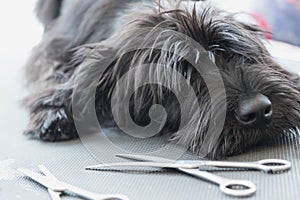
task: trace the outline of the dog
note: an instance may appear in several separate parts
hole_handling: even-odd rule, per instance
[[[235,15],[220,10],[205,1],[98,0],[39,0],[36,9],[37,17],[44,27],[44,35],[40,43],[33,51],[26,66],[27,84],[31,92],[24,104],[31,114],[25,134],[47,141],[57,141],[73,139],[79,137],[75,121],[85,121],[84,113],[88,114],[95,110],[99,123],[108,124],[118,127],[126,132],[134,131],[128,124],[133,123],[142,129],[152,123],[150,133],[154,128],[158,135],[168,135],[169,139],[189,149],[197,155],[205,154],[207,158],[218,159],[242,153],[251,147],[286,133],[297,132],[300,120],[300,105],[299,76],[286,70],[276,63],[263,44],[264,32],[256,26],[239,21]],[[183,93],[192,89],[193,93],[189,93]],[[74,118],[75,112],[80,114]],[[87,105],[94,105],[90,109]]]

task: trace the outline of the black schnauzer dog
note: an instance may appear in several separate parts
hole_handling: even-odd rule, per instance
[[[241,22],[235,15],[224,12],[203,1],[147,0],[78,0],[74,1],[58,0],[39,0],[36,11],[38,18],[45,28],[43,39],[33,52],[26,69],[28,84],[33,91],[24,103],[30,112],[30,121],[25,133],[46,141],[56,141],[72,139],[78,137],[76,121],[85,121],[84,115],[89,113],[94,109],[99,123],[112,122],[125,132],[136,131],[127,124],[133,123],[140,128],[150,127],[160,134],[170,134],[169,138],[188,148],[198,155],[206,151],[206,156],[215,159],[241,153],[250,147],[283,134],[296,131],[300,123],[300,104],[299,77],[279,66],[268,52],[262,41],[264,33],[258,27]],[[92,108],[87,107],[88,103],[92,102]],[[75,110],[79,115],[74,117]],[[192,89],[193,93],[186,92]]]

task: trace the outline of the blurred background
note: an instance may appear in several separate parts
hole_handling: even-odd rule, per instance
[[[218,6],[223,9],[232,12],[246,13],[241,15],[240,16],[241,20],[246,21],[260,25],[264,30],[272,34],[266,34],[267,40],[266,45],[271,53],[274,57],[283,61],[283,66],[296,72],[300,72],[300,67],[298,63],[300,60],[300,21],[300,0],[208,0],[214,5]]]
[[[240,1],[236,0],[208,0],[229,11],[244,11],[250,13],[253,19],[267,31],[272,32],[268,37],[269,39],[273,39],[285,42],[296,45],[300,45],[300,0],[244,0]]]
[[[20,105],[21,98],[25,96],[22,68],[26,61],[32,47],[37,44],[41,37],[42,32],[42,28],[35,19],[33,11],[36,0],[27,0],[25,1],[1,1],[0,12],[0,23],[1,27],[0,36],[0,90],[1,94],[0,105],[0,113],[1,141],[11,139],[10,135],[21,134],[26,123],[26,114]]]

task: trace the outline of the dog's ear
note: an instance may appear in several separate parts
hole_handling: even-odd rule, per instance
[[[45,28],[55,19],[60,15],[61,8],[63,0],[38,0],[37,4],[35,9],[36,15],[39,21],[43,24]]]
[[[284,77],[291,81],[294,86],[299,90],[300,90],[300,76],[296,73],[290,71],[286,69],[272,59],[268,56],[264,56],[264,60],[267,65],[278,72],[282,73]],[[254,34],[259,35],[262,37],[263,37],[266,35],[272,34],[272,33],[265,31],[258,26],[259,25],[251,24],[251,25],[246,23],[240,22],[241,26]],[[266,50],[267,52],[267,49]]]

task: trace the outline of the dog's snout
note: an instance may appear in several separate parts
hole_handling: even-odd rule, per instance
[[[238,104],[238,106],[235,113],[237,119],[241,124],[255,127],[259,127],[264,126],[270,123],[272,116],[273,111],[272,110],[272,104],[270,100],[267,96],[266,96],[259,93],[258,94],[254,94],[242,96]]]

